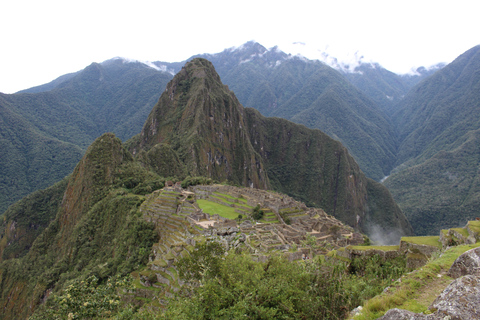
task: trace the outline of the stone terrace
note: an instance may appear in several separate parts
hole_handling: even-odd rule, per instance
[[[153,245],[149,268],[139,274],[140,282],[143,286],[156,288],[160,294],[155,297],[160,304],[165,304],[167,298],[180,288],[182,282],[175,267],[175,262],[184,257],[189,255],[198,241],[214,240],[223,244],[226,249],[241,248],[249,252],[259,259],[266,259],[272,251],[281,251],[291,260],[297,260],[312,253],[312,248],[302,248],[308,236],[314,236],[318,246],[315,250],[319,253],[326,253],[322,248],[328,241],[330,249],[341,245],[354,244],[363,242],[363,237],[352,237],[354,231],[320,209],[310,208],[288,196],[262,190],[213,185],[214,186],[196,186],[183,191],[180,187],[168,187],[158,190],[147,196],[140,208],[146,221],[153,222],[160,237],[159,242]],[[202,212],[197,203],[196,199],[205,199],[226,206],[232,207],[245,218],[239,224],[234,220],[229,220],[218,215],[210,215]],[[264,216],[260,223],[252,223],[250,217],[253,208],[259,204],[264,212]]]
[[[363,237],[358,235],[353,238],[353,230],[336,219],[326,214],[323,210],[316,208],[310,208],[288,196],[269,191],[220,185],[200,186],[191,187],[190,191],[194,192],[197,199],[204,199],[235,208],[234,211],[249,217],[253,207],[259,205],[264,212],[264,216],[259,223],[241,223],[238,231],[247,235],[247,242],[254,253],[276,250],[289,250],[289,248],[301,246],[308,234],[317,238],[317,244],[320,248],[327,241],[333,246],[363,243]],[[219,221],[212,228],[223,230],[225,222]],[[333,228],[338,230],[332,235]]]

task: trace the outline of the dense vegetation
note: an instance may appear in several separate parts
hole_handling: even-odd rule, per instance
[[[197,245],[191,255],[179,261],[178,266],[180,274],[186,282],[178,293],[172,297],[164,310],[159,312],[154,312],[147,308],[139,309],[133,305],[129,299],[119,299],[123,292],[115,289],[119,288],[132,289],[128,279],[109,278],[104,284],[98,283],[98,278],[92,276],[82,281],[74,280],[63,291],[51,296],[31,319],[64,319],[70,312],[74,318],[90,317],[95,318],[102,318],[107,315],[115,319],[237,319],[243,317],[258,319],[343,319],[350,310],[379,293],[394,280],[399,278],[406,270],[404,258],[384,262],[378,256],[371,258],[358,258],[348,262],[320,257],[299,262],[290,262],[279,255],[274,255],[265,262],[255,261],[250,255],[239,252],[227,252],[218,242],[204,242]]]
[[[44,190],[40,190],[33,193],[12,205],[5,213],[3,222],[0,226],[0,233],[2,236],[0,243],[0,261],[12,258],[18,258],[23,256],[27,253],[36,237],[41,234],[55,217],[67,186],[68,182],[68,178],[67,178]]]
[[[0,147],[2,151],[0,157],[0,214],[4,213],[8,206],[23,197],[36,190],[48,187],[62,179],[71,172],[83,153],[81,148],[68,142],[59,140],[42,131],[12,108],[12,96],[0,94]]]
[[[226,50],[214,55],[199,55],[211,60],[222,80],[234,91],[242,104],[259,109],[262,114],[280,116],[321,130],[344,143],[366,175],[378,181],[390,172],[395,165],[401,165],[395,171],[426,161],[442,150],[450,151],[463,144],[466,132],[477,129],[475,113],[477,103],[475,85],[478,59],[474,48],[435,75],[420,84],[402,99],[411,87],[432,74],[436,69],[418,69],[415,75],[398,76],[375,64],[362,64],[347,72],[338,72],[321,63],[287,55],[275,48],[268,50],[257,43],[249,42],[239,48]],[[71,171],[85,149],[96,137],[106,131],[113,131],[123,140],[139,132],[148,113],[172,75],[159,69],[177,73],[185,62],[171,63],[156,62],[157,70],[140,63],[113,59],[100,64],[94,63],[81,71],[63,76],[50,83],[12,95],[0,95],[0,143],[9,154],[0,158],[0,213],[21,197],[59,181]],[[187,175],[208,175],[203,172],[194,172],[194,163],[202,158],[197,149],[192,162],[185,168],[181,163],[192,154],[192,150],[183,149],[182,129],[170,141],[171,146],[165,144],[140,155],[143,159],[142,163],[159,175],[183,178]],[[403,201],[403,191],[395,189],[401,182],[386,182],[394,189],[395,197],[411,217],[437,211],[437,207],[420,209],[419,214],[413,213],[410,208],[423,206],[421,192],[417,192],[417,200]],[[179,102],[186,103],[189,98],[187,92],[194,88],[188,80],[177,84],[182,94]],[[241,166],[241,160],[233,163],[220,154],[208,153],[211,162],[226,161],[237,167]],[[297,190],[289,193],[310,204],[316,202],[302,192]],[[229,177],[235,184],[246,185],[243,177]],[[193,140],[193,130],[188,141],[203,148],[202,143]],[[249,151],[249,147],[244,142],[235,148]],[[208,114],[218,121],[222,114]],[[428,232],[428,228],[420,227],[418,232]],[[219,94],[216,98],[216,103],[224,100]],[[469,213],[467,206],[459,211]],[[426,177],[419,177],[417,181],[426,181]],[[458,198],[464,197],[464,193],[457,193]],[[213,164],[208,170],[217,170]]]
[[[476,217],[480,198],[478,180],[479,150],[480,110],[480,47],[475,47],[463,54],[454,61],[415,87],[402,102],[394,117],[402,141],[398,152],[398,168],[385,182],[419,235],[436,234],[441,228],[463,226],[468,220]]]
[[[233,319],[244,317],[259,319],[341,319],[352,309],[367,299],[377,294],[393,279],[397,279],[405,270],[405,261],[397,260],[388,262],[372,259],[360,259],[347,263],[335,261],[327,261],[320,257],[299,262],[291,262],[280,256],[273,256],[266,262],[255,262],[250,255],[231,252],[225,256],[221,254],[221,247],[215,246],[201,245],[192,257],[182,261],[184,274],[190,275],[190,286],[184,287],[178,298],[172,301],[168,306],[164,316],[168,319]]]
[[[299,262],[290,262],[281,256],[273,256],[265,262],[254,261],[250,255],[237,252],[229,252],[226,256],[222,246],[215,242],[208,242],[197,245],[192,255],[179,261],[179,270],[186,283],[176,295],[171,299],[164,312],[151,312],[146,309],[138,310],[128,303],[119,308],[112,309],[111,315],[121,319],[127,315],[129,319],[236,319],[244,316],[257,319],[343,319],[349,311],[366,300],[381,292],[383,288],[402,275],[406,270],[404,260],[382,261],[377,258],[358,258],[349,263],[333,260],[326,260],[321,257]],[[79,309],[75,306],[90,302],[89,295],[72,297],[76,302],[67,309],[60,303],[71,286],[69,286],[63,295],[51,299],[39,313],[53,313],[64,310],[64,315]],[[81,291],[88,282],[75,291]]]
[[[149,112],[158,99],[166,84],[172,78],[171,74],[156,71],[139,63],[125,63],[121,60],[113,60],[100,64],[94,63],[80,72],[62,78],[60,82],[55,82],[56,87],[45,87],[51,91],[34,90],[23,93],[7,95],[0,93],[0,146],[4,151],[0,157],[0,214],[4,212],[8,206],[33,191],[45,188],[62,179],[71,172],[87,148],[97,137],[106,132],[113,132],[124,141],[139,132]]]
[[[268,117],[277,116],[323,131],[346,146],[367,176],[379,180],[389,173],[395,160],[396,139],[390,123],[380,107],[350,83],[340,73],[318,61],[310,61],[296,57],[292,57],[276,49],[268,50],[258,43],[248,42],[235,51],[228,50],[212,56],[202,56],[213,63],[223,82],[229,85],[244,106],[255,108],[263,115]],[[397,81],[401,83],[401,78],[397,76]]]
[[[9,259],[0,264],[0,302],[5,318],[24,318],[43,300],[45,294],[60,292],[73,279],[85,279],[94,275],[102,284],[107,278],[117,275],[126,275],[147,262],[151,247],[158,236],[154,230],[154,225],[145,221],[138,209],[145,197],[132,193],[139,184],[157,180],[158,176],[143,169],[123,148],[119,139],[107,134],[99,138],[89,149],[68,180],[68,185],[59,184],[47,190],[32,195],[33,199],[26,198],[10,209],[9,217],[19,219],[19,226],[23,225],[22,212],[30,212],[32,206],[44,204],[45,214],[38,217],[40,223],[49,222],[47,227],[40,233],[26,229],[32,235],[27,238],[33,242],[27,253],[17,249],[20,259]],[[133,184],[127,179],[134,175],[139,181]],[[4,252],[4,258],[10,258],[6,254],[13,251],[8,247]],[[9,234],[2,234],[3,239],[9,240]],[[15,293],[15,299],[9,298]]]

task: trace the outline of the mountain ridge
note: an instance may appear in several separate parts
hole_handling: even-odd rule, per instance
[[[362,221],[368,215],[375,218],[376,222],[386,229],[398,229],[410,234],[411,227],[399,209],[392,201],[385,201],[384,197],[391,197],[388,192],[381,194],[379,201],[387,205],[398,219],[394,219],[393,224],[384,224],[388,219],[381,214],[370,212],[368,205],[367,185],[371,185],[345,147],[322,132],[278,118],[265,118],[257,111],[242,106],[231,91],[221,81],[212,63],[202,58],[194,58],[180,71],[169,84],[150,114],[140,134],[125,143],[133,154],[148,153],[153,146],[160,143],[169,144],[185,167],[185,173],[192,176],[201,175],[220,181],[226,180],[245,186],[267,189],[270,185],[281,192],[298,197],[310,204],[321,207],[327,212],[352,226],[365,231],[367,227]]]
[[[466,220],[475,218],[476,212],[474,208],[478,202],[478,189],[476,185],[477,170],[479,163],[478,149],[475,144],[478,138],[479,123],[480,81],[479,73],[480,67],[480,45],[469,50],[434,75],[415,86],[406,98],[404,103],[398,111],[396,124],[402,140],[400,144],[396,169],[385,183],[407,215],[414,223],[418,234],[438,232],[442,227],[442,223],[454,227],[464,224]]]

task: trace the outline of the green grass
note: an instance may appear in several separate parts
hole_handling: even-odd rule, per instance
[[[466,239],[469,236],[468,231],[466,229],[462,228],[452,228],[452,230],[453,230],[464,236]]]
[[[227,203],[233,205],[236,203],[231,201],[224,199],[226,198],[215,197],[217,196],[212,196],[209,198],[213,198],[224,203]]]
[[[395,245],[391,246],[348,246],[347,249],[357,250],[361,250],[365,251],[368,250],[372,250],[391,251],[396,251],[399,249],[399,245]]]
[[[444,274],[450,267],[458,256],[469,250],[480,246],[480,243],[469,245],[464,245],[450,248],[443,253],[439,258],[431,260],[423,267],[403,276],[400,281],[395,282],[386,293],[383,293],[367,301],[361,314],[354,319],[356,320],[364,320],[377,319],[393,308],[398,308],[408,310],[414,312],[426,312],[428,307],[438,295],[438,294],[453,280]],[[443,276],[438,277],[439,273]]]
[[[232,195],[222,193],[218,192],[214,192],[212,193],[218,195],[234,200],[238,199],[237,198],[232,196]]]
[[[222,217],[229,219],[235,219],[237,218],[239,214],[235,212],[235,208],[219,204],[211,201],[205,200],[199,199],[201,200],[197,200],[197,203],[202,210],[206,213],[211,214],[217,214]]]
[[[248,200],[244,198],[238,198],[239,201],[246,205],[248,202]]]
[[[473,231],[479,234],[480,234],[480,220],[477,220],[473,221],[469,221],[468,223],[468,227]]]
[[[441,249],[442,245],[439,240],[439,236],[419,236],[417,237],[402,237],[401,240],[409,243],[416,244],[427,245],[437,247]]]
[[[267,221],[262,219],[258,221],[261,223],[270,224],[275,223],[279,223],[279,221],[277,220]]]

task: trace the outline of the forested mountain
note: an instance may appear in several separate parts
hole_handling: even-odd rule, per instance
[[[385,187],[365,176],[345,147],[318,130],[310,129],[283,119],[263,117],[257,110],[242,107],[233,92],[223,85],[212,64],[204,59],[193,59],[179,72],[169,84],[152,110],[140,133],[124,144],[111,133],[103,134],[91,144],[71,175],[52,187],[26,197],[8,209],[1,227],[0,252],[4,261],[0,265],[0,300],[3,316],[8,319],[27,316],[54,290],[59,291],[70,280],[93,274],[99,278],[127,274],[147,263],[153,243],[159,239],[154,224],[146,220],[139,208],[146,194],[162,187],[167,174],[175,174],[179,180],[188,175],[200,175],[249,187],[271,188],[304,198],[359,230],[369,233],[371,227],[378,227],[388,233],[397,232],[397,240],[400,235],[413,233],[411,227]]]
[[[478,182],[478,170],[480,163],[480,154],[478,148],[478,132],[480,128],[480,45],[469,50],[445,67],[413,88],[401,103],[393,117],[401,142],[398,152],[396,173],[391,175],[385,182],[412,222],[418,234],[430,234],[448,226],[463,225],[468,218],[475,218],[480,197]]]
[[[261,188],[271,188],[296,197],[311,205],[320,207],[340,220],[367,233],[372,224],[380,225],[386,232],[396,230],[406,234],[412,231],[386,190],[379,192],[384,187],[365,177],[354,160],[340,143],[318,130],[307,129],[303,126],[278,118],[265,118],[257,111],[242,107],[233,92],[223,85],[212,64],[204,59],[196,58],[182,69],[169,84],[149,116],[140,134],[128,141],[129,149],[147,165],[156,162],[151,159],[158,156],[158,143],[168,144],[176,164],[180,162],[187,174],[204,176],[221,181],[226,180],[240,185]],[[383,203],[383,208],[377,206],[373,203]]]
[[[0,147],[2,151],[0,155],[0,213],[4,211],[8,205],[40,188],[44,188],[60,180],[68,174],[82,156],[83,150],[77,145],[54,138],[43,132],[17,113],[12,110],[10,96],[0,94]]]
[[[267,116],[274,115],[290,119],[314,128],[318,128],[344,143],[368,176],[377,180],[388,174],[393,165],[396,142],[389,121],[377,106],[351,85],[336,71],[322,63],[288,55],[275,48],[268,50],[258,43],[250,42],[238,48],[228,49],[220,53],[202,56],[212,61],[223,81],[237,94],[241,103],[255,108]],[[56,174],[48,175],[48,179],[30,179],[30,188],[23,183],[16,187],[10,186],[11,181],[22,181],[13,176],[26,175],[25,166],[14,171],[8,169],[19,164],[8,164],[13,158],[3,158],[5,174],[1,182],[8,197],[0,203],[0,213],[16,200],[32,191],[45,187],[64,176],[73,169],[73,165],[80,157],[81,152],[97,137],[105,132],[113,132],[124,141],[139,132],[148,114],[174,73],[179,71],[184,62],[172,63],[159,62],[151,63],[115,58],[99,64],[94,63],[83,70],[62,76],[47,84],[25,90],[13,95],[2,95],[2,109],[14,114],[26,123],[23,127],[32,127],[41,135],[71,144],[78,149],[69,163],[59,162],[60,158],[51,159]],[[33,143],[19,152],[29,161]],[[35,172],[38,166],[28,166],[29,170]],[[11,131],[19,130],[20,126],[12,126]],[[8,121],[5,130],[13,123]]]
[[[60,78],[43,88],[51,91],[42,91],[42,87],[25,91],[37,93],[0,94],[0,118],[2,122],[0,130],[0,140],[5,151],[0,157],[2,178],[0,180],[0,213],[4,211],[10,204],[33,191],[44,188],[61,179],[71,172],[89,144],[104,132],[114,132],[120,137],[125,140],[137,133],[172,75],[168,72],[163,72],[139,63],[126,62],[120,59],[114,59],[100,64],[94,63],[83,70]]]
[[[411,88],[422,80],[428,77],[440,69],[444,67],[443,63],[438,64],[427,69],[424,67],[417,68],[414,73],[401,75],[391,72],[385,69],[378,64],[362,63],[351,72],[343,72],[344,76],[355,86],[370,98],[390,116],[395,111],[395,107],[401,101]]]
[[[236,93],[242,105],[257,109],[265,116],[276,116],[320,130],[340,141],[347,147],[367,176],[379,180],[389,173],[395,161],[396,138],[392,126],[381,107],[347,81],[341,73],[319,61],[313,61],[297,56],[288,55],[276,48],[267,49],[257,43],[249,42],[239,47],[229,49],[214,55],[200,55],[212,61],[223,81]]]
[[[244,106],[256,108],[265,116],[277,116],[321,130],[344,144],[368,177],[380,180],[394,168],[397,173],[407,168],[404,174],[415,181],[414,195],[406,195],[402,180],[395,173],[385,182],[405,210],[418,212],[418,219],[422,219],[423,207],[433,217],[439,209],[426,208],[425,197],[419,201],[429,184],[439,188],[445,184],[434,182],[431,178],[417,176],[439,158],[448,172],[435,178],[450,176],[449,182],[457,181],[449,173],[460,168],[471,170],[476,166],[445,163],[447,154],[458,160],[458,151],[467,152],[477,128],[476,71],[478,67],[477,48],[473,48],[446,67],[441,64],[430,69],[420,68],[412,75],[396,75],[376,64],[360,64],[353,70],[335,70],[320,62],[286,54],[277,48],[267,49],[256,42],[249,42],[239,47],[227,49],[220,53],[197,55],[211,61],[224,83],[233,91]],[[2,198],[0,211],[24,195],[59,180],[69,172],[87,146],[103,132],[112,131],[124,141],[139,132],[148,114],[169,81],[185,62],[167,63],[163,62],[145,63],[117,58],[99,64],[95,63],[78,72],[62,76],[48,84],[25,90],[20,93],[0,96],[1,111],[5,124],[2,128],[3,142],[12,156],[2,156]],[[458,200],[452,201],[442,200],[441,207],[465,207],[475,193],[472,185],[449,195]],[[415,223],[420,234],[437,232]],[[158,153],[169,154],[167,146],[155,147]],[[175,166],[170,173],[177,173],[183,169]],[[476,173],[472,172],[460,176],[473,177]],[[462,217],[470,211],[462,208]],[[441,200],[438,196],[430,205]],[[469,185],[466,178],[461,185]],[[22,135],[32,136],[25,140]]]

